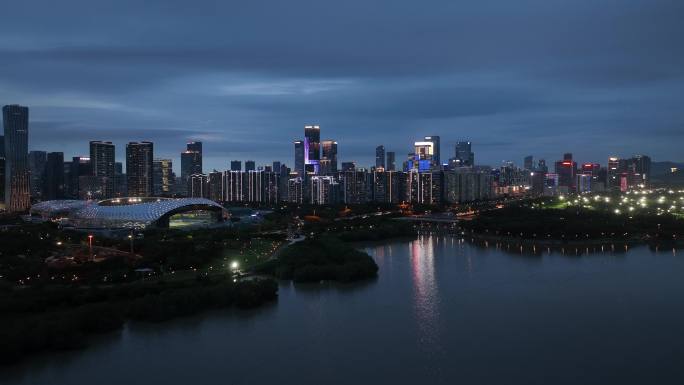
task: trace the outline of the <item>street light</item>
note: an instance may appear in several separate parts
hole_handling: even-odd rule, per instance
[[[89,242],[90,260],[93,260],[93,252],[92,245],[93,235],[88,235]]]
[[[233,261],[230,265],[230,267],[233,273],[235,273],[237,272],[239,267],[239,263],[237,261]]]

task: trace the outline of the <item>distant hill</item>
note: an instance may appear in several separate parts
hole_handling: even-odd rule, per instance
[[[684,163],[667,161],[661,162],[651,162],[651,183],[656,186],[664,186],[679,187],[684,186]]]

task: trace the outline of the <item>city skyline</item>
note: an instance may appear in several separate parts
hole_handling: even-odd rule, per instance
[[[296,147],[289,155],[282,159],[271,159],[257,156],[252,152],[247,154],[247,158],[219,158],[215,155],[205,153],[201,148],[208,143],[197,140],[188,140],[180,146],[181,150],[175,153],[160,152],[156,149],[157,145],[154,141],[148,140],[139,141],[155,143],[154,159],[169,161],[174,165],[173,172],[185,180],[192,173],[202,172],[206,174],[214,170],[220,171],[233,169],[233,162],[252,162],[255,168],[268,166],[275,162],[283,163],[296,172]],[[396,167],[401,169],[401,163],[416,149],[415,145],[424,140],[429,140],[430,136],[418,135],[414,140],[407,138],[410,147],[405,153],[392,149],[388,149],[382,144],[373,147],[366,163],[351,159],[338,156],[337,139],[330,139],[320,140],[320,131],[326,129],[319,125],[315,125],[319,138],[318,148],[319,156],[325,156],[321,151],[323,142],[335,143],[335,159],[338,163],[338,167],[344,162],[354,162],[357,167],[368,168],[376,166],[378,160],[377,155],[378,147],[383,147],[383,151],[394,156],[398,154]],[[92,147],[94,143],[106,144],[114,147],[114,157],[117,163],[125,165],[126,153],[126,145],[135,141],[128,140],[119,144],[108,140],[90,139],[85,141],[85,149],[81,155],[72,155],[63,151],[57,151],[51,148],[36,149],[32,147],[31,124],[29,120],[29,140],[28,145],[29,153],[36,152],[63,152],[64,159],[79,158],[92,158],[93,154]],[[474,165],[496,167],[511,163],[519,167],[524,168],[526,158],[531,156],[536,160],[551,161],[569,149],[560,147],[558,151],[545,151],[551,155],[547,158],[536,154],[526,155],[519,153],[515,159],[502,159],[495,163],[478,162],[473,164],[465,163],[466,167]],[[478,144],[463,138],[450,142],[440,144],[440,135],[435,135],[437,148],[446,155],[439,162],[446,166],[454,155],[458,159],[459,146],[466,145],[469,152],[471,145],[478,149]],[[606,166],[610,157],[627,158],[644,154],[643,151],[633,153],[604,153],[602,158],[592,159],[586,159],[582,158],[581,163],[598,163]],[[184,158],[195,157],[197,153],[200,157],[196,160],[187,160],[186,162],[200,162],[192,171],[184,171]],[[657,153],[648,155],[656,161],[666,161],[679,162],[679,159],[659,158]],[[207,166],[203,168],[203,162],[207,159],[211,159],[218,167]],[[286,145],[301,143],[304,147],[305,139],[289,140]],[[305,130],[313,125],[303,124]],[[582,152],[570,151],[576,155]],[[478,152],[478,160],[482,155]],[[21,106],[16,103],[10,105]]]
[[[567,149],[583,160],[602,160],[604,153],[625,156],[642,152],[656,155],[658,159],[679,161],[679,145],[684,139],[682,103],[684,57],[678,37],[684,35],[680,2],[632,0],[613,8],[596,2],[524,1],[514,3],[499,2],[496,6],[470,1],[400,6],[382,1],[370,5],[353,1],[346,6],[312,7],[296,3],[284,9],[278,4],[212,4],[212,15],[202,14],[203,6],[180,4],[159,14],[153,4],[136,4],[133,18],[125,1],[77,18],[88,7],[82,1],[69,1],[54,9],[47,3],[13,4],[12,17],[0,25],[0,60],[0,103],[32,106],[31,150],[63,149],[66,158],[87,154],[87,149],[75,139],[116,142],[118,160],[124,157],[123,145],[129,141],[153,141],[157,155],[179,164],[178,154],[186,141],[206,142],[205,168],[224,168],[224,159],[253,159],[262,165],[277,159],[290,163],[291,147],[281,145],[299,137],[302,124],[321,124],[329,138],[340,140],[339,158],[373,165],[374,148],[381,144],[401,157],[414,139],[432,133],[440,135],[444,149],[465,138],[477,146],[478,162],[494,165],[526,153],[548,159]],[[275,8],[278,12],[260,12],[264,8]]]

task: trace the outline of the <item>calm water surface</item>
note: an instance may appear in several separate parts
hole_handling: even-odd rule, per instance
[[[533,256],[470,245],[452,237],[423,236],[414,241],[399,241],[366,248],[380,265],[380,277],[373,282],[352,286],[282,284],[277,303],[252,311],[223,311],[159,325],[129,325],[122,333],[110,336],[82,351],[36,358],[0,374],[0,383],[17,384],[131,385],[136,384],[368,384],[684,384],[684,254],[671,251],[654,252],[643,246],[619,253],[603,252],[579,256],[555,253]]]

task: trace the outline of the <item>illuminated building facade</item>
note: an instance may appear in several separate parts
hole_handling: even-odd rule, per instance
[[[7,105],[2,108],[3,114],[4,140],[5,166],[5,209],[9,212],[13,212],[24,211],[30,207],[30,174],[28,160],[28,130],[29,112],[28,107],[16,105]]]
[[[126,147],[126,171],[128,192],[128,196],[133,197],[149,197],[153,195],[153,142],[129,142]]]

